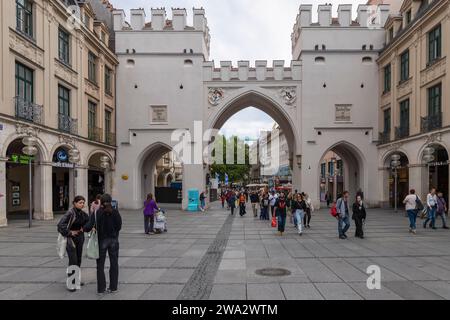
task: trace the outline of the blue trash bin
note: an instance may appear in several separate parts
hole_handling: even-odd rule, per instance
[[[188,206],[187,210],[191,212],[195,212],[199,211],[199,190],[197,189],[191,189],[189,190],[188,191]]]

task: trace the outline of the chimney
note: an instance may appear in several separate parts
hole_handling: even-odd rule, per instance
[[[332,5],[328,4],[324,4],[326,5],[319,5],[318,8],[318,15],[319,25],[322,26],[330,26],[332,21],[332,16],[331,12],[332,8]]]
[[[124,25],[125,18],[125,14],[124,10],[120,10],[122,9],[118,10],[114,10],[113,13],[113,19],[114,31],[121,31]]]
[[[347,27],[351,25],[352,18],[351,20],[352,14],[352,5],[350,4],[342,4],[338,6],[338,20],[341,27]]]
[[[312,5],[300,5],[300,25],[301,27],[306,26],[310,26],[312,23]]]
[[[379,13],[381,17],[381,25],[383,28],[389,16],[390,12],[390,5],[388,4],[382,4],[378,6]]]
[[[166,17],[166,13],[165,8],[157,9],[153,9],[152,7],[151,12],[151,21],[152,29],[155,30],[163,30],[165,25]]]
[[[186,21],[187,14],[186,9],[172,9],[172,13],[173,17],[172,18],[172,22],[174,30],[179,30],[177,31],[184,30],[187,24]]]
[[[367,27],[368,25],[369,14],[368,13],[368,6],[366,5],[359,5],[357,9],[357,21],[361,27]]]
[[[203,8],[199,9],[194,8],[193,11],[193,16],[194,14],[193,21],[193,25],[195,29],[196,30],[206,31],[206,24],[205,11]]]
[[[130,22],[133,30],[141,30],[144,28],[145,24],[145,17],[146,17],[144,9],[132,9],[130,10],[131,16]]]

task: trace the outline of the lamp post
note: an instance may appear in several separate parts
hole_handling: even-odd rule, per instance
[[[393,168],[394,174],[394,193],[395,211],[397,214],[398,210],[398,201],[397,186],[398,174],[397,170],[398,168],[401,164],[400,160],[401,156],[398,154],[393,154],[391,157],[391,167]]]
[[[30,158],[28,162],[29,164],[29,228],[33,227],[32,226],[32,218],[33,202],[32,175],[32,161],[31,157],[35,156],[38,152],[38,150],[35,146],[37,143],[37,139],[34,137],[30,135],[23,137],[22,142],[25,146],[24,148],[23,146],[22,152],[26,155],[30,156]]]
[[[105,168],[105,176],[107,173],[107,171],[110,167],[110,160],[108,156],[102,156],[100,159],[101,162],[100,165],[104,170]],[[106,194],[106,177],[105,179],[105,185],[104,190]]]
[[[73,199],[75,198],[76,194],[76,165],[80,160],[80,152],[75,146],[68,152],[69,156],[69,161],[72,165],[73,163],[73,193],[74,191]]]

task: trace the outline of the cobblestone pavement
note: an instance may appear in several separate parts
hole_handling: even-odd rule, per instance
[[[96,296],[96,278],[95,261],[85,259],[82,264],[82,278],[87,284],[80,290],[72,294],[65,289],[65,269],[68,259],[60,260],[56,255],[56,221],[35,221],[32,230],[27,229],[27,221],[12,221],[9,227],[0,229],[0,299],[152,299],[203,299],[248,300],[308,299],[450,299],[450,232],[441,228],[437,230],[423,229],[418,219],[418,234],[414,236],[408,233],[408,220],[401,214],[377,209],[369,210],[366,228],[366,239],[353,238],[354,226],[348,232],[349,240],[338,240],[336,221],[324,210],[313,214],[311,226],[301,237],[297,235],[293,226],[288,222],[286,235],[280,237],[270,223],[253,218],[250,212],[244,217],[237,216],[231,217],[214,203],[208,213],[188,213],[168,208],[168,234],[147,236],[143,234],[143,217],[140,211],[122,211],[124,226],[120,239],[120,284],[118,293],[101,297]],[[381,290],[369,290],[366,285],[367,277],[366,270],[369,265],[378,265],[381,269]],[[264,268],[282,268],[291,272],[288,276],[269,277],[257,275],[255,271]],[[436,226],[442,226],[439,219]]]

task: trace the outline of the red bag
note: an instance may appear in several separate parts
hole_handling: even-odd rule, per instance
[[[333,203],[333,204],[330,210],[330,213],[333,217],[337,217],[338,215],[336,207],[336,203]]]
[[[275,215],[272,219],[271,225],[274,229],[275,228],[277,227],[277,219]]]

